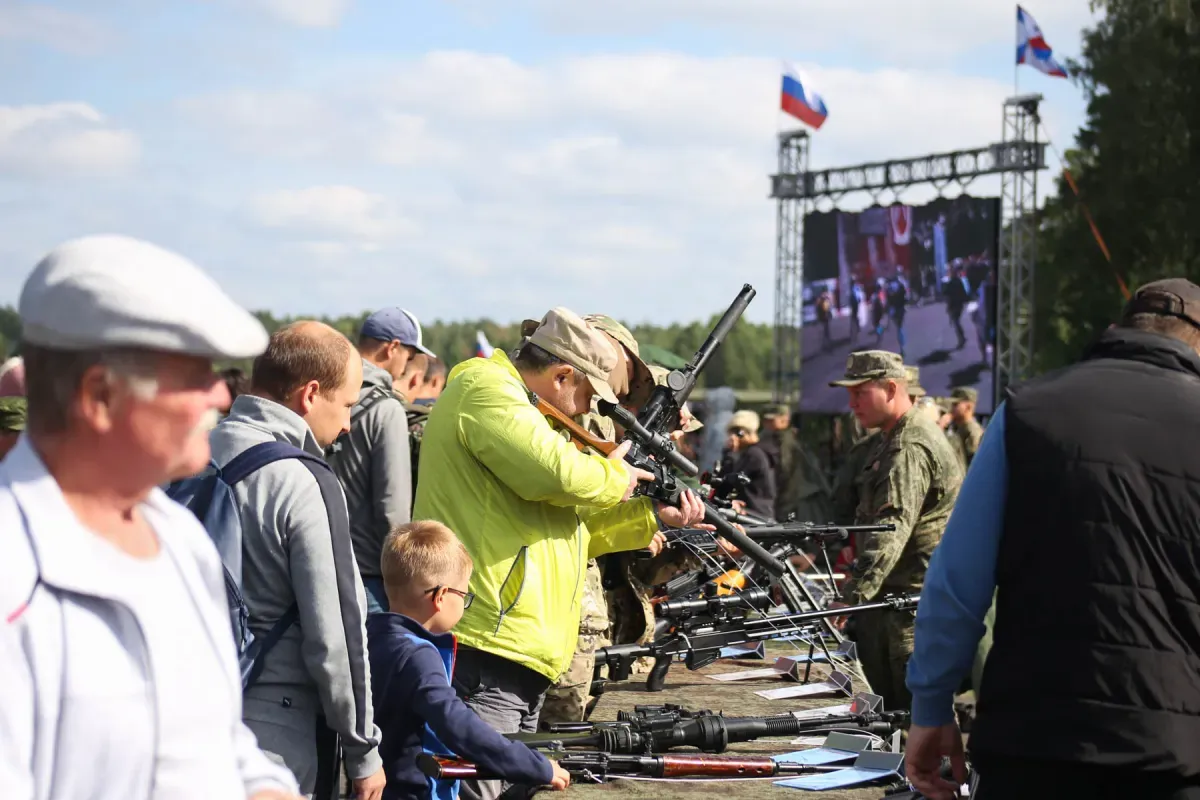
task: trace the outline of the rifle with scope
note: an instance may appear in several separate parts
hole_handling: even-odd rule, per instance
[[[559,766],[574,776],[593,778],[632,776],[660,778],[690,777],[695,776],[719,778],[746,778],[809,774],[837,769],[842,766],[780,763],[770,758],[752,757],[718,757],[702,755],[650,755],[616,754],[598,751],[594,752],[574,752],[555,757]],[[422,754],[418,756],[418,766],[427,777],[439,780],[488,780],[501,778],[473,764],[456,759]]]
[[[603,692],[606,681],[600,677],[602,669],[608,668],[608,680],[625,680],[629,678],[634,662],[642,658],[651,658],[655,661],[646,682],[646,690],[652,692],[661,691],[672,662],[678,654],[683,654],[688,670],[696,670],[714,662],[719,656],[721,648],[800,634],[815,634],[814,626],[824,620],[878,610],[904,611],[916,609],[920,595],[887,597],[878,601],[852,606],[746,619],[702,621],[698,624],[680,624],[665,637],[649,644],[614,645],[596,650],[592,694],[597,696]],[[717,609],[731,610],[718,604]]]
[[[643,706],[615,722],[591,723],[561,723],[548,726],[547,732],[509,734],[505,737],[538,749],[586,748],[608,753],[629,754],[649,754],[687,747],[710,753],[722,753],[732,744],[770,737],[794,736],[810,733],[849,729],[886,736],[909,723],[908,712],[875,712],[867,710],[811,719],[799,719],[792,714],[757,717],[729,717],[710,711],[687,711],[677,706]]]

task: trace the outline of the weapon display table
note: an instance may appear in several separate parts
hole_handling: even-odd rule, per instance
[[[698,670],[671,669],[662,692],[646,693],[644,675],[634,675],[630,681],[609,683],[592,716],[593,721],[613,721],[618,710],[631,710],[635,705],[673,703],[692,709],[710,709],[731,716],[752,716],[778,714],[810,708],[849,703],[850,697],[830,694],[770,701],[756,695],[756,691],[796,684],[778,679],[717,682],[707,676],[770,666],[778,656],[795,655],[797,650],[785,643],[767,642],[767,660],[746,660],[724,659]],[[879,800],[885,791],[881,786],[817,792],[775,786],[771,779],[740,779],[717,782],[680,779],[652,780],[615,779],[605,784],[589,784],[577,777],[567,794],[580,796],[593,795],[598,799],[615,795],[661,800],[735,794],[739,798],[786,798],[793,795],[797,800]],[[751,755],[764,757],[803,749],[790,743],[790,738],[764,739],[731,745],[725,755]],[[812,681],[824,681],[830,671],[827,665],[819,663],[813,666]],[[674,752],[679,754],[696,752],[682,749]]]

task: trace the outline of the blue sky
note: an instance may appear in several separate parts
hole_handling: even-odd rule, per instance
[[[85,233],[124,232],[176,249],[206,267],[241,303],[282,313],[346,313],[400,303],[425,319],[526,319],[558,304],[632,320],[684,321],[715,312],[747,281],[760,288],[749,317],[767,321],[772,309],[775,210],[767,195],[777,130],[788,122],[777,112],[780,60],[796,61],[810,74],[830,108],[830,120],[813,138],[814,168],[985,145],[1000,138],[1001,102],[1013,89],[1015,5],[993,0],[259,0],[70,0],[55,3],[0,1],[0,303],[14,303],[27,270],[55,243]],[[1085,110],[1075,86],[1021,67],[1020,89],[1045,94],[1044,118],[1060,149],[1069,146]],[[1085,0],[1039,0],[1028,5],[1058,56],[1076,56],[1083,28],[1095,21]],[[997,182],[972,185],[972,194],[998,194]],[[917,190],[904,199],[918,202],[931,194]]]

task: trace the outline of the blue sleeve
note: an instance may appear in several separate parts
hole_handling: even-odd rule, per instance
[[[553,778],[552,768],[547,758],[522,743],[507,739],[483,722],[456,694],[447,680],[441,657],[433,647],[417,647],[411,657],[408,670],[417,680],[411,691],[412,711],[425,720],[441,742],[457,755],[510,782],[537,786],[549,784]]]
[[[996,561],[1003,525],[1008,485],[1008,469],[1005,446],[1005,408],[1003,402],[996,410],[964,480],[943,537],[932,556],[921,594],[916,620],[914,651],[907,668],[907,685],[913,696],[912,724],[934,727],[950,723],[954,718],[953,697],[972,666],[979,642],[986,629],[983,622],[994,595]]]

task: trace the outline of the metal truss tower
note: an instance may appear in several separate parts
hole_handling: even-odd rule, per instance
[[[774,398],[776,402],[794,404],[799,400],[802,356],[802,328],[803,242],[804,220],[813,202],[809,197],[777,195],[777,227],[774,350]],[[799,177],[802,183],[809,170],[809,135],[805,130],[779,133],[778,167],[779,174]]]
[[[771,197],[778,201],[775,318],[774,394],[777,402],[796,403],[801,389],[803,298],[803,250],[804,218],[822,199],[836,207],[848,195],[867,194],[875,204],[897,201],[903,188],[918,185],[932,185],[940,195],[952,186],[963,192],[978,178],[1000,174],[1002,184],[1001,223],[997,275],[996,345],[993,354],[996,398],[1008,384],[1029,375],[1032,363],[1037,214],[1037,171],[1046,168],[1046,143],[1038,142],[1038,110],[1042,95],[1026,95],[1005,100],[1002,141],[984,147],[814,171],[809,171],[809,137],[805,131],[785,132],[779,136],[779,172],[771,177]]]
[[[1005,156],[1022,160],[1006,164],[1002,177],[1002,218],[1006,227],[1001,230],[999,250],[995,361],[995,404],[1000,403],[1005,387],[1030,375],[1033,352],[1037,216],[1037,172],[1044,167],[1044,145],[1038,146],[1040,95],[1025,95],[1007,99],[1004,106],[1002,143],[1016,147],[1005,147]],[[1030,156],[1038,161],[1026,161]]]

